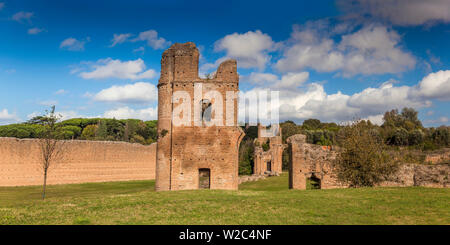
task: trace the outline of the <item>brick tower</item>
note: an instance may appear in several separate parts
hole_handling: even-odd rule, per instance
[[[238,106],[237,96],[233,97],[227,97],[231,91],[235,93],[239,91],[239,76],[237,72],[237,65],[235,60],[228,60],[220,64],[213,78],[202,79],[198,75],[198,68],[199,52],[194,43],[175,43],[163,53],[161,61],[161,74],[158,86],[158,132],[156,170],[156,191],[208,188],[213,189],[238,189],[238,158],[239,146],[244,134],[242,130],[237,124]],[[173,101],[173,95],[178,92],[187,93],[191,105],[187,115],[191,119],[189,124],[181,125],[176,125],[173,120],[173,111],[182,101]],[[219,109],[223,111],[223,118],[219,125],[207,126],[206,121],[216,120]],[[212,93],[217,93],[223,97],[222,105],[218,101],[205,99]],[[200,94],[193,93],[201,86]],[[226,118],[227,113],[233,113]],[[230,126],[230,120],[234,124]]]

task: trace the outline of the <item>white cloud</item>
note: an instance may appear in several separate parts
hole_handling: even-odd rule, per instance
[[[421,96],[428,99],[435,99],[446,100],[446,101],[450,100],[450,70],[442,70],[437,72],[428,74],[427,76],[423,78],[421,82],[418,85],[417,90],[413,91],[413,95],[417,96]]]
[[[66,49],[70,51],[83,51],[85,43],[90,41],[90,39],[89,37],[84,40],[78,40],[74,38],[71,37],[66,39],[61,42],[60,47],[62,49]]]
[[[166,41],[164,38],[160,37],[158,37],[158,33],[154,30],[150,30],[146,31],[139,33],[138,37],[132,40],[133,42],[142,41],[146,41],[148,45],[149,46],[156,50],[157,49],[162,49],[170,45],[171,43],[170,41]]]
[[[143,54],[145,51],[145,47],[141,46],[141,47],[134,49],[133,48],[133,52],[138,53],[139,53]]]
[[[34,14],[31,12],[26,12],[22,11],[20,12],[19,12],[13,15],[12,18],[15,21],[22,23],[22,21],[26,20],[26,21],[30,22],[30,20],[33,16]]]
[[[280,90],[280,106],[279,111],[281,120],[304,120],[310,118],[317,118],[324,121],[345,122],[359,118],[368,119],[377,124],[381,123],[384,112],[395,108],[400,109],[404,107],[412,107],[417,109],[429,107],[432,105],[431,99],[437,99],[448,100],[450,97],[450,82],[449,78],[450,70],[427,74],[417,85],[411,86],[395,86],[396,80],[390,80],[374,88],[369,87],[359,92],[352,94],[345,94],[339,91],[336,93],[330,94],[326,93],[323,85],[316,83],[304,84],[307,78],[306,74],[302,75],[306,78],[296,80],[299,82],[290,83],[286,82],[285,84],[292,84]],[[270,88],[274,84],[279,83],[283,80],[272,74],[267,73],[263,74],[255,74],[248,76],[254,78],[253,80],[257,86],[253,89],[244,93],[249,93],[265,88]],[[299,89],[298,84],[302,85]]]
[[[7,109],[4,109],[0,110],[0,124],[5,124],[19,122],[20,120],[18,116],[14,113],[9,113]]]
[[[94,100],[98,101],[111,102],[134,103],[140,103],[153,101],[157,100],[158,95],[156,86],[152,84],[143,82],[138,82],[134,84],[129,84],[121,86],[113,86],[109,88],[102,90],[94,96]]]
[[[355,0],[355,1],[339,0],[338,4],[342,10],[346,12],[350,16],[360,18],[367,18],[367,16],[380,20],[385,20],[395,25],[404,26],[411,26],[427,24],[431,24],[437,22],[450,22],[450,1],[446,0]]]
[[[72,110],[67,110],[69,111],[55,111],[55,116],[56,114],[59,118],[60,116],[60,120],[66,120],[74,118],[92,118],[91,116],[81,115],[76,111]],[[41,116],[43,114],[40,112],[35,111],[27,115],[27,118],[30,119],[37,116]]]
[[[276,44],[269,35],[265,34],[258,30],[254,32],[252,31],[242,34],[236,33],[228,35],[217,41],[214,46],[214,51],[226,51],[226,57],[237,59],[239,67],[246,68],[251,68],[255,67],[261,69],[263,69],[270,60],[271,56],[267,53],[276,49]]]
[[[428,120],[426,120],[423,122],[426,124],[430,124],[441,125],[445,124],[449,122],[449,118],[445,116],[443,116],[436,119]]]
[[[129,33],[126,34],[113,34],[113,39],[111,40],[112,44],[111,43],[110,47],[113,47],[117,45],[118,44],[120,44],[125,42],[133,35]]]
[[[400,37],[394,30],[388,30],[387,27],[374,25],[366,26],[356,32],[341,36],[341,42],[337,44],[329,34],[333,33],[325,29],[330,27],[320,21],[307,23],[304,27],[295,26],[290,39],[285,44],[284,56],[276,63],[276,68],[281,71],[297,71],[307,68],[311,68],[320,72],[325,72],[342,71],[344,76],[350,76],[358,74],[363,74],[368,75],[373,74],[396,73],[411,69],[415,66],[416,62],[415,58],[410,54],[404,51],[399,47]]]
[[[278,80],[278,76],[274,75],[276,74],[268,73],[264,73],[252,72],[251,74],[242,78],[242,80],[250,82],[250,83],[262,85],[267,84],[274,83]]]
[[[31,28],[29,29],[28,29],[27,33],[31,35],[36,35],[46,30],[42,29],[43,28]]]
[[[65,94],[69,92],[68,91],[63,89],[60,89],[56,91],[55,90],[54,94],[59,95]]]
[[[151,120],[155,120],[157,117],[157,108],[155,107],[156,108],[151,107],[142,109],[133,109],[126,106],[122,107],[121,107],[111,110],[109,110],[104,113],[104,117],[106,118],[127,119],[134,118],[132,119]]]
[[[143,60],[139,58],[139,59],[127,61],[116,60],[109,58],[101,59],[94,63],[89,63],[89,68],[93,71],[79,73],[82,78],[87,79],[104,79],[109,78],[130,79],[134,80],[139,79],[145,79],[154,78],[157,74],[155,70],[151,69],[146,70],[146,66]],[[71,73],[78,73],[81,69],[76,69]]]
[[[268,73],[264,73],[252,72],[250,75],[243,77],[243,80],[259,86],[263,86],[274,89],[283,89],[294,90],[300,86],[309,79],[309,72],[292,73],[288,73],[284,75],[280,78],[274,74]]]
[[[384,114],[380,114],[378,115],[368,116],[367,118],[363,118],[363,120],[369,120],[374,124],[378,125],[382,125],[384,121],[384,119],[383,121]]]

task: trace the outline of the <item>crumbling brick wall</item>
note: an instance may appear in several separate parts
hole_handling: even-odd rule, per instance
[[[262,133],[266,128],[260,124],[258,124],[258,137],[255,141],[254,160],[253,174],[257,175],[272,174],[280,174],[282,171],[282,156],[285,146],[282,142],[282,133],[280,125],[272,125],[271,127],[272,135],[267,136]],[[264,151],[262,144],[267,144],[270,148],[266,151]]]
[[[402,164],[396,173],[390,176],[384,181],[379,184],[379,186],[391,187],[396,186],[402,187],[411,186],[415,186],[434,187],[441,188],[450,187],[450,179],[449,175],[450,171],[450,164]]]
[[[338,181],[333,167],[337,154],[337,152],[330,147],[311,144],[306,143],[306,135],[297,134],[292,136],[287,139],[289,146],[290,157],[289,168],[289,188],[294,189],[306,189],[306,182],[308,178],[315,178],[320,180],[320,188],[323,189],[346,187],[347,185],[343,184]]]
[[[424,161],[426,163],[436,164],[439,163],[450,163],[450,148],[445,148],[441,150],[438,150],[438,152],[430,153],[432,154],[427,154]]]
[[[94,182],[120,181],[137,180],[147,180],[155,178],[156,151],[156,144],[146,146],[139,144],[133,144],[124,142],[72,140],[65,143],[64,146],[66,150],[62,161],[52,166],[49,171],[48,184],[60,184]],[[43,177],[40,162],[40,152],[38,140],[34,139],[26,139],[8,138],[0,137],[0,186],[42,185]]]
[[[156,174],[156,191],[172,190],[198,189],[200,185],[200,174],[201,170],[208,170],[210,175],[209,189],[238,189],[238,159],[239,145],[244,135],[243,130],[237,125],[238,101],[236,97],[232,103],[226,103],[227,91],[239,92],[239,77],[237,71],[237,64],[235,60],[227,60],[220,64],[214,76],[210,78],[203,79],[198,76],[198,66],[199,52],[194,43],[189,42],[183,44],[177,43],[173,45],[163,53],[161,61],[161,74],[158,86],[158,132]],[[201,104],[206,94],[211,91],[217,91],[222,95],[223,101],[222,110],[224,115],[222,125],[207,126],[202,123],[198,126],[193,122],[201,116],[197,114],[195,107]],[[187,125],[174,125],[172,114],[174,109],[184,101],[173,102],[172,97],[175,92],[186,92],[190,97],[191,106],[189,116],[191,122]],[[230,112],[235,126],[227,126],[226,115]],[[196,97],[194,92],[197,85],[202,87],[202,94]],[[211,115],[215,121],[215,114]]]
[[[306,135],[297,134],[292,136],[287,139],[289,146],[290,155],[289,170],[289,188],[294,189],[306,189],[306,179],[313,177],[320,180],[320,188],[324,189],[348,187],[348,185],[340,182],[337,178],[334,163],[340,149],[335,147],[315,145],[306,143]],[[398,171],[387,178],[377,186],[392,187],[397,186],[401,187],[412,186],[439,187],[450,187],[450,180],[449,176],[450,170],[450,164],[414,164],[400,163]]]

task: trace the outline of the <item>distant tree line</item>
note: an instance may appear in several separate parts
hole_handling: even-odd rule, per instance
[[[115,119],[93,118],[76,118],[58,122],[56,126],[59,128],[57,138],[69,140],[69,139],[92,140],[119,141],[124,141],[133,143],[150,144],[156,141],[156,129],[157,121],[144,121],[136,119],[125,119],[119,120]],[[43,116],[36,116],[24,123],[0,126],[0,137],[33,138],[41,138],[45,131],[45,128],[47,117]]]
[[[450,126],[445,126],[425,128],[418,118],[418,112],[412,108],[405,108],[400,112],[395,109],[385,113],[383,117],[383,124],[380,126],[374,124],[367,120],[368,125],[382,140],[386,145],[395,146],[411,146],[418,149],[427,150],[432,150],[450,146]],[[333,123],[323,123],[316,119],[309,119],[304,121],[302,125],[297,125],[292,121],[287,121],[281,124],[283,135],[283,142],[292,135],[301,133],[307,135],[307,142],[312,144],[327,145],[341,145],[340,138],[342,131],[346,126]]]

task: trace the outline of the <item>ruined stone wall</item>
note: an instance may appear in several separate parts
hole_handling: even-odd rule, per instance
[[[450,148],[445,148],[435,153],[427,154],[424,161],[426,163],[436,164],[439,163],[450,163]]]
[[[387,180],[378,185],[387,187],[398,186],[403,187],[412,186],[436,187],[441,188],[450,187],[450,180],[449,176],[450,172],[450,164],[401,164],[397,172],[391,176],[387,178]]]
[[[158,106],[158,135],[156,177],[156,190],[174,190],[195,189],[199,188],[200,169],[209,169],[210,173],[209,189],[238,189],[238,161],[239,145],[244,134],[241,128],[237,126],[237,109],[238,101],[236,96],[231,103],[226,103],[229,98],[226,92],[239,92],[239,79],[236,61],[228,60],[219,65],[214,77],[206,79],[198,78],[198,64],[199,52],[194,43],[186,43],[182,44],[176,43],[163,53],[161,64],[161,76],[158,87],[159,91]],[[202,101],[208,97],[212,91],[218,92],[224,100],[220,101],[211,100],[213,111],[211,115],[212,119],[217,122],[216,117],[219,110],[224,114],[220,125],[210,126],[202,122],[198,125],[195,121],[201,120],[201,111]],[[190,117],[189,123],[178,125],[172,121],[172,115],[178,106],[185,103],[184,99],[172,102],[172,95],[176,93],[183,93],[187,95],[186,99],[190,99],[190,107],[186,114],[182,113],[181,118]],[[197,86],[201,86],[202,94],[196,95],[194,92]],[[227,117],[233,122],[235,126],[228,126]],[[231,112],[231,116],[226,115]]]
[[[323,189],[349,187],[338,181],[335,170],[333,166],[339,150],[336,148],[310,144],[306,143],[306,136],[299,134],[290,137],[287,139],[289,146],[290,155],[289,174],[289,187],[293,189],[306,189],[306,180],[313,177],[320,180],[320,187]],[[413,164],[401,163],[397,172],[378,185],[388,187],[399,186],[403,187],[410,186],[441,187],[450,187],[450,180],[449,176],[450,170],[450,164]]]
[[[64,145],[66,150],[62,161],[51,167],[49,171],[48,184],[60,184],[94,182],[120,181],[137,180],[147,180],[155,178],[156,148],[156,143],[148,146],[123,142],[99,141],[90,141],[75,140],[67,141]],[[40,152],[38,140],[34,139],[28,139],[6,138],[0,137],[0,186],[42,185],[43,177],[40,165]]]
[[[265,135],[263,133],[266,128],[260,124],[258,124],[258,137],[255,141],[254,161],[253,174],[259,175],[270,174],[280,174],[282,171],[282,156],[285,145],[282,144],[282,133],[281,128],[277,125],[273,125],[271,129],[273,134]],[[269,144],[269,150],[265,151],[262,146],[264,144]],[[270,163],[270,170],[267,168]]]
[[[297,134],[292,136],[287,139],[289,146],[290,157],[289,170],[289,188],[294,189],[306,189],[306,182],[308,178],[315,178],[320,180],[320,188],[325,189],[338,188],[347,186],[337,180],[336,174],[333,168],[333,162],[336,160],[337,152],[330,147],[311,144],[306,143],[306,135]]]

